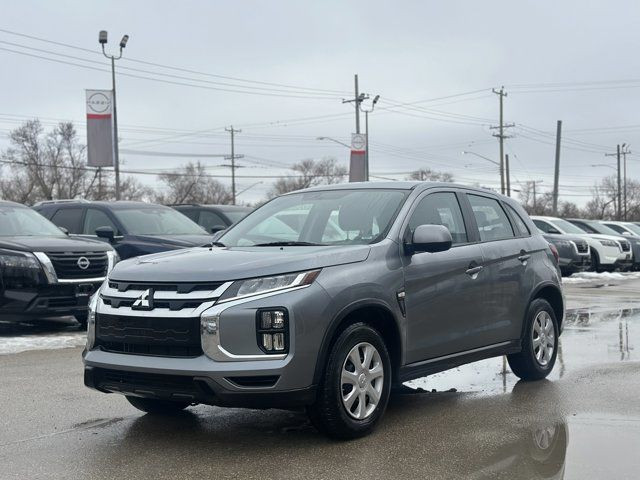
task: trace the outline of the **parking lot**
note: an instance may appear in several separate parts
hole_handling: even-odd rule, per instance
[[[518,382],[498,358],[473,364],[409,383],[413,389],[394,393],[386,417],[372,436],[346,443],[329,441],[311,426],[303,412],[242,410],[197,406],[169,419],[140,414],[120,396],[100,394],[83,387],[80,356],[84,336],[70,320],[36,326],[3,324],[0,339],[0,400],[4,408],[0,420],[0,477],[5,478],[292,478],[442,478],[636,478],[640,463],[637,453],[640,437],[640,372],[636,347],[640,342],[640,302],[636,301],[640,280],[636,274],[580,274],[565,281],[569,314],[555,369],[548,380],[534,383]]]

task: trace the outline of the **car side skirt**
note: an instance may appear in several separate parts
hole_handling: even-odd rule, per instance
[[[466,364],[493,357],[521,352],[521,344],[520,339],[503,342],[465,351],[455,353],[422,361],[402,366],[399,372],[399,382],[404,382],[440,372]]]

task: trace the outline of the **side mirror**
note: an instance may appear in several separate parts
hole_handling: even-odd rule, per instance
[[[212,241],[216,241],[225,233],[226,229],[225,227],[225,229],[216,231],[212,236]]]
[[[450,249],[452,245],[452,237],[448,228],[442,225],[419,225],[413,233],[412,241],[410,246],[414,253],[421,252],[428,252],[432,253],[445,251]]]
[[[109,243],[113,243],[115,239],[115,232],[112,227],[106,226],[102,226],[104,227],[100,227],[96,228],[95,233],[99,238],[103,238],[109,241]]]
[[[211,232],[212,233],[216,233],[220,231],[226,230],[227,227],[224,225],[215,225],[210,228]]]
[[[59,226],[58,228],[66,235],[69,236],[69,230],[67,228]]]
[[[626,231],[625,230],[622,234],[622,235],[627,236],[632,236],[632,234],[630,232]]]

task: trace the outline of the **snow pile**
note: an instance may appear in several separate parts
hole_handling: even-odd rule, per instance
[[[640,279],[640,272],[603,272],[601,273],[591,272],[574,273],[571,277],[566,277],[562,279],[564,284],[576,284],[581,283],[602,282],[606,283],[614,281],[621,281],[633,279]]]
[[[56,349],[77,347],[85,344],[86,340],[86,333],[82,332],[74,333],[56,335],[35,335],[0,338],[0,354],[12,354],[32,350]]]

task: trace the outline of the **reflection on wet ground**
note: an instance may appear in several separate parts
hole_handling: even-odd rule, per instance
[[[615,361],[632,361],[635,345],[640,344],[640,308],[622,308],[613,310],[593,309],[577,309],[568,311],[564,331],[559,341],[557,363],[552,373],[548,378],[552,380],[561,378],[569,372],[589,366]],[[510,370],[503,358],[492,358],[406,383],[409,387],[430,390],[444,391],[454,387],[459,391],[483,393],[508,392],[519,379]]]

